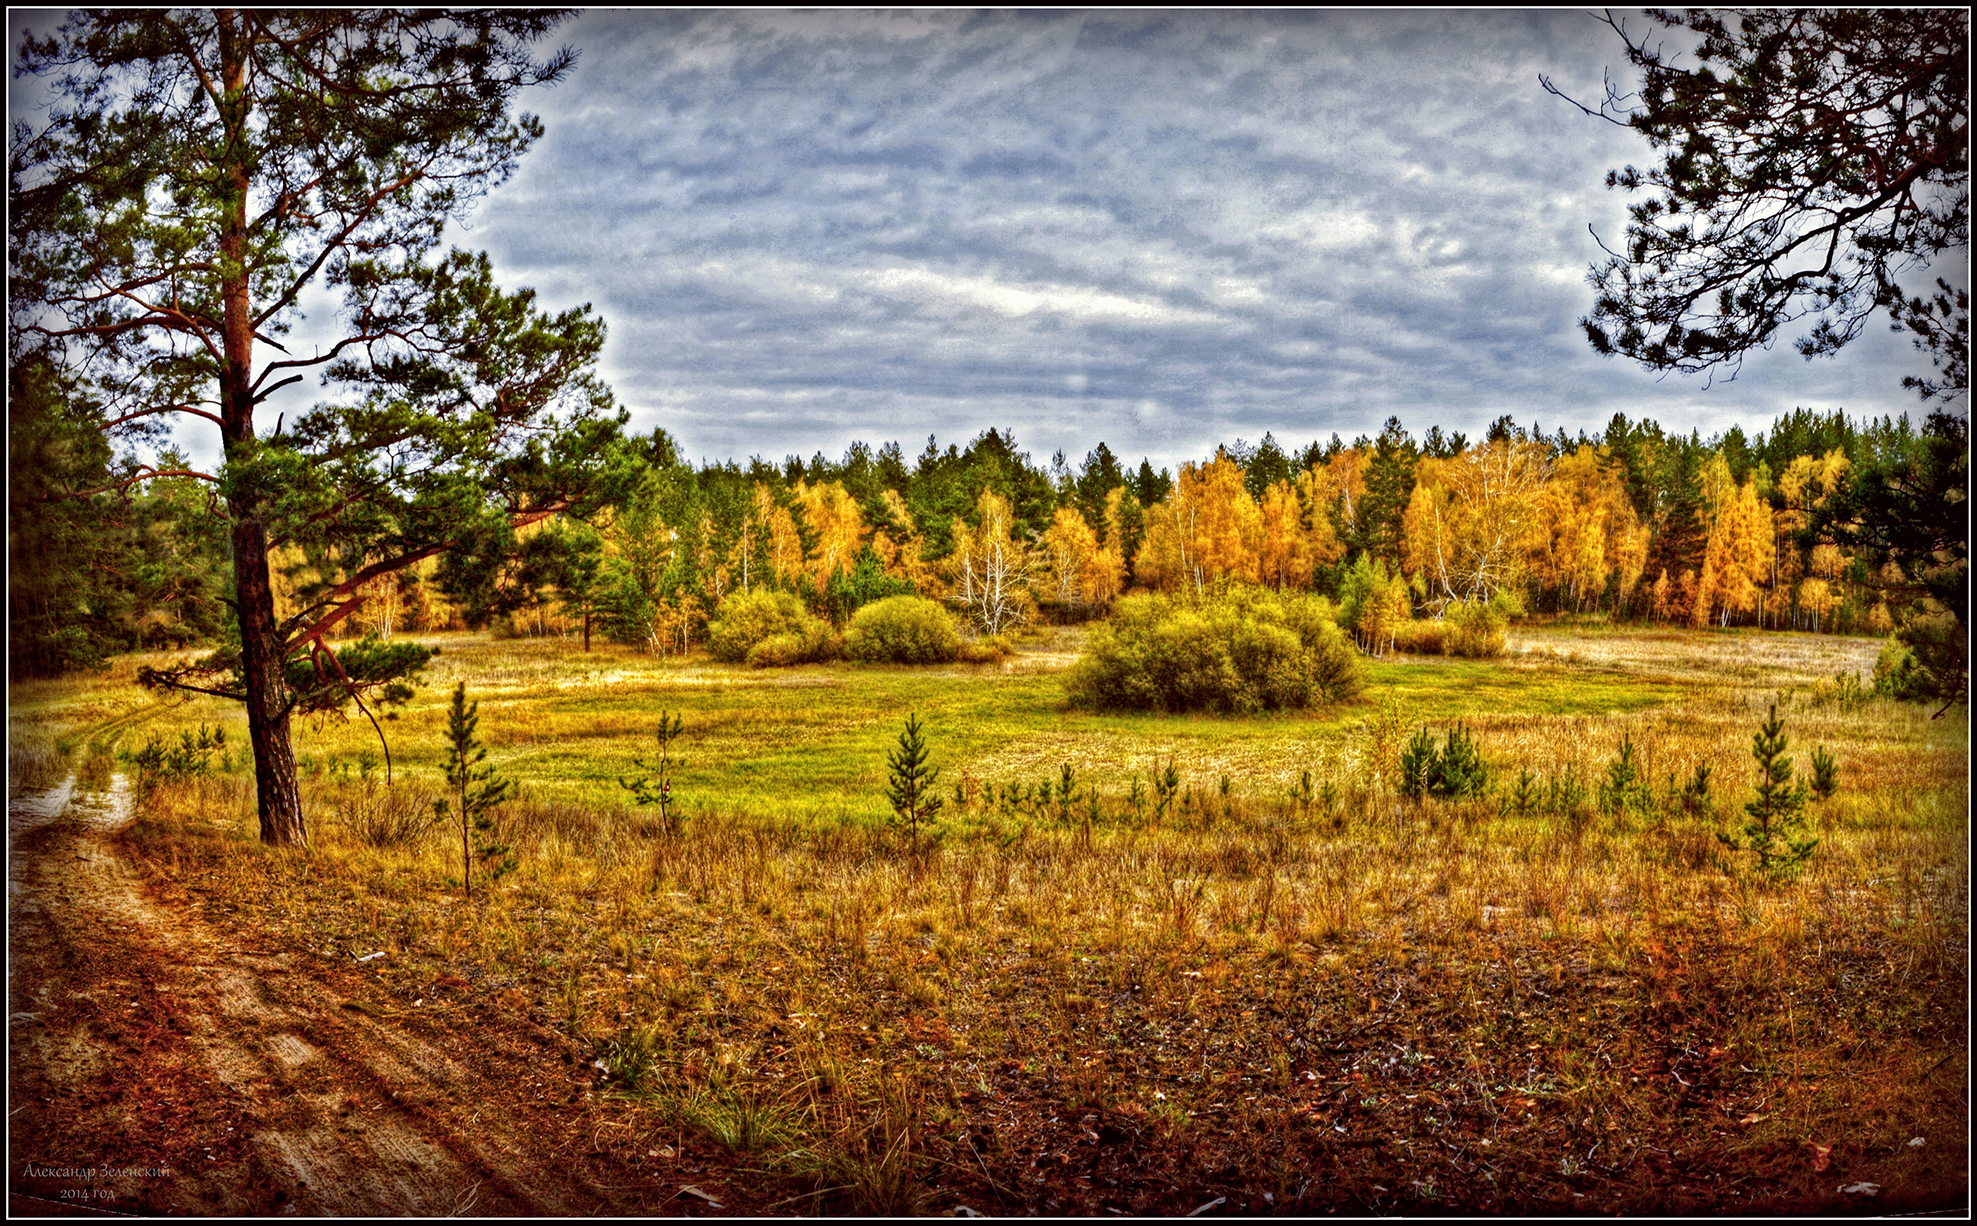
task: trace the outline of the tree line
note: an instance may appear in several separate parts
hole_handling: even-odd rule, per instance
[[[1238,439],[1175,471],[1127,465],[1102,441],[1075,466],[1060,452],[1039,463],[1005,430],[988,429],[963,447],[931,437],[912,459],[900,443],[855,443],[840,457],[687,463],[663,429],[635,442],[635,467],[617,497],[580,516],[557,514],[522,529],[514,549],[476,559],[438,556],[360,586],[341,637],[494,626],[502,633],[598,635],[664,652],[694,648],[729,593],[762,588],[789,592],[838,625],[871,600],[912,592],[950,601],[988,634],[1037,618],[1086,619],[1131,589],[1198,596],[1233,581],[1338,597],[1373,590],[1392,616],[1440,617],[1454,604],[1508,600],[1530,612],[1590,614],[1666,624],[1884,633],[1930,612],[1929,561],[1879,549],[1856,507],[1861,489],[1926,490],[1935,460],[1967,466],[1967,427],[1956,417],[1858,419],[1797,409],[1754,438],[1736,427],[1708,440],[1616,414],[1600,435],[1495,422],[1478,442],[1434,427],[1418,440],[1394,417],[1375,436],[1312,442],[1298,450]],[[16,675],[44,675],[99,662],[110,651],[209,644],[228,637],[229,554],[198,480],[171,476],[82,498],[50,498],[51,490],[115,485],[97,407],[73,403],[53,368],[23,363],[10,377],[11,658]],[[293,544],[272,554],[278,613],[291,615],[345,573],[338,562]],[[1931,509],[1914,504],[1882,513],[1929,517]],[[185,467],[167,451],[158,471]]]

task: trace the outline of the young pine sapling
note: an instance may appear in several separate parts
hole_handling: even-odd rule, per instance
[[[460,824],[463,860],[463,889],[468,900],[472,898],[471,875],[476,859],[482,863],[490,881],[514,871],[519,864],[510,847],[494,843],[494,809],[515,794],[512,782],[500,778],[492,766],[481,766],[489,751],[477,737],[478,703],[466,703],[464,681],[455,690],[449,716],[445,764],[448,793],[433,801],[436,814],[442,822],[457,815]]]
[[[932,821],[942,806],[942,799],[934,789],[940,769],[930,764],[930,752],[921,733],[921,725],[916,714],[909,714],[896,749],[888,754],[889,777],[888,798],[894,812],[892,827],[904,833],[910,854],[917,860],[922,854],[922,834],[931,832]]]
[[[655,733],[660,752],[656,767],[634,757],[633,762],[639,769],[653,773],[633,779],[618,778],[619,786],[633,794],[634,803],[640,805],[657,805],[660,811],[661,826],[668,837],[678,837],[682,823],[676,812],[672,789],[673,772],[675,764],[670,747],[683,730],[683,713],[676,715],[662,711]]]
[[[1812,776],[1811,781],[1811,797],[1822,801],[1831,797],[1838,789],[1838,763],[1824,747],[1815,747],[1811,757]]]
[[[1744,809],[1748,817],[1740,840],[1719,832],[1719,838],[1732,849],[1755,852],[1758,869],[1776,878],[1796,872],[1810,857],[1819,840],[1815,838],[1795,838],[1803,822],[1808,789],[1793,782],[1794,770],[1791,760],[1785,756],[1788,744],[1774,703],[1767,720],[1752,740],[1752,754],[1758,766],[1757,795]]]

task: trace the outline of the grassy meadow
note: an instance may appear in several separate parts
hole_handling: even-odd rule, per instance
[[[343,962],[375,951],[379,1002],[422,1008],[453,983],[578,1039],[600,1064],[630,1147],[727,1172],[745,1210],[892,1212],[1184,1212],[1223,1196],[1222,1212],[1786,1210],[1951,1205],[1968,1199],[1968,716],[1866,697],[1834,674],[1867,679],[1880,643],[1870,639],[1583,626],[1519,627],[1499,661],[1397,656],[1369,662],[1365,693],[1330,709],[1250,718],[1098,715],[1066,709],[1063,682],[1082,632],[1046,629],[1001,664],[915,668],[837,664],[763,670],[565,642],[444,635],[416,699],[386,723],[394,778],[365,719],[296,725],[314,845],[292,853],[258,845],[243,720],[217,699],[162,705],[131,684],[141,657],[121,657],[107,674],[12,687],[10,784],[100,786],[147,737],[217,724],[229,732],[222,770],[148,789],[130,848],[154,872],[195,890],[210,917]],[[1775,703],[1802,777],[1816,745],[1839,762],[1839,792],[1807,806],[1818,846],[1802,873],[1774,880],[1716,837],[1739,827],[1755,781],[1751,736]],[[448,700],[464,680],[492,766],[521,787],[497,820],[519,869],[463,900],[459,827],[434,826]],[[908,712],[920,715],[940,776],[939,845],[915,853],[888,826],[887,761]],[[1416,730],[1471,732],[1492,774],[1483,800],[1410,800],[1397,793],[1399,753]],[[685,723],[672,748],[677,832],[617,784],[655,761],[661,711]],[[1601,795],[1625,739],[1639,778],[1625,800]],[[1704,765],[1712,790],[1684,806],[1679,788]]]

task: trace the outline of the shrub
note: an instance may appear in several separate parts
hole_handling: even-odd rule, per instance
[[[1112,619],[1091,631],[1085,653],[1071,673],[1066,686],[1075,704],[1098,709],[1249,712],[1305,706],[1347,698],[1363,687],[1360,666],[1327,601],[1319,597],[1280,597],[1263,589],[1238,588],[1198,609],[1188,609],[1165,597],[1144,595],[1122,598]]]
[[[1447,654],[1471,658],[1495,658],[1503,655],[1507,642],[1507,628],[1513,609],[1500,598],[1488,602],[1466,601],[1449,604],[1442,617],[1448,629],[1444,648]]]
[[[759,666],[781,666],[829,659],[835,655],[836,642],[828,623],[808,612],[794,594],[766,589],[732,593],[720,606],[718,618],[708,625],[708,647],[716,659],[732,663],[746,662]],[[767,640],[780,637],[786,640],[758,657],[755,650]]]
[[[1007,635],[990,635],[962,641],[957,658],[963,662],[976,664],[993,663],[1014,654],[1014,648]]]
[[[960,653],[961,641],[951,615],[935,601],[921,597],[901,595],[880,600],[859,608],[845,637],[845,651],[852,659],[872,663],[927,664],[953,662]]]
[[[1884,645],[1875,663],[1873,689],[1876,694],[1907,701],[1919,701],[1927,697],[1929,683],[1913,651],[1896,636],[1891,635]]]
[[[1436,620],[1410,620],[1397,623],[1392,627],[1392,643],[1394,650],[1416,655],[1447,654],[1450,627],[1447,622]]]
[[[1437,750],[1431,733],[1422,728],[1403,750],[1400,761],[1401,790],[1406,795],[1417,798],[1427,795],[1446,800],[1480,797],[1487,790],[1489,771],[1467,729],[1459,726],[1447,732],[1444,748]]]

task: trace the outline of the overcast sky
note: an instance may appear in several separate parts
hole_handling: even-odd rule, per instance
[[[611,328],[602,369],[641,430],[663,424],[692,458],[841,454],[852,440],[959,443],[998,425],[1041,461],[1061,447],[1075,463],[1100,439],[1127,460],[1170,465],[1270,431],[1284,444],[1373,432],[1393,413],[1417,436],[1433,423],[1477,437],[1495,416],[1598,431],[1616,410],[1682,430],[1761,429],[1792,407],[1920,414],[1899,378],[1927,369],[1907,341],[1876,325],[1837,358],[1807,363],[1786,341],[1746,362],[1735,382],[1651,373],[1592,353],[1575,322],[1591,308],[1586,269],[1601,254],[1587,226],[1618,242],[1628,196],[1603,188],[1607,169],[1652,160],[1643,141],[1542,91],[1541,71],[1579,98],[1597,100],[1603,69],[1632,82],[1615,33],[1584,12],[779,14],[640,11],[588,13],[552,36],[581,56],[566,82],[522,96],[548,127],[513,179],[479,204],[456,240],[489,251],[507,286],[533,285],[552,308],[592,301]]]

